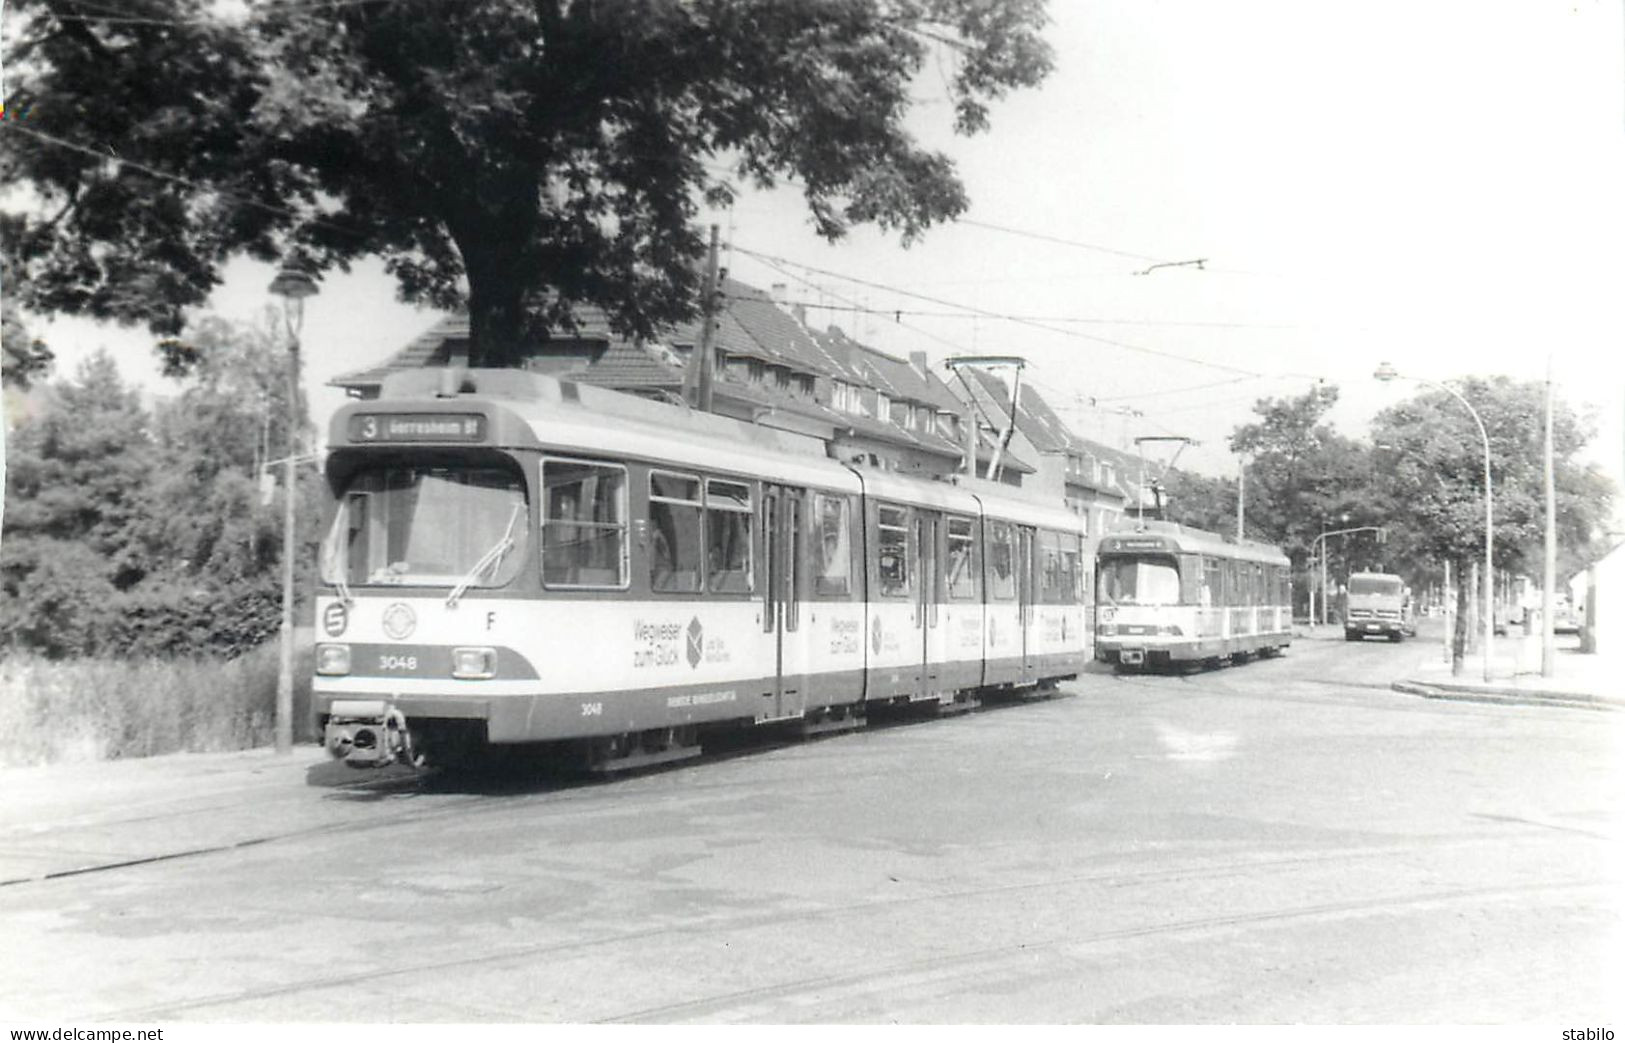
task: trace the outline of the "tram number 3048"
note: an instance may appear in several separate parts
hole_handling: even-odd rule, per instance
[[[380,670],[415,671],[418,665],[418,660],[416,656],[408,655],[394,655],[386,654],[378,656],[378,666]]]

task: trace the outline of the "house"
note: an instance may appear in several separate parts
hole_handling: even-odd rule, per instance
[[[1137,500],[1139,477],[1133,457],[1114,449],[1076,436],[1034,388],[1022,386],[1009,453],[1016,458],[1028,457],[1034,461],[1034,484],[1045,497],[1052,497],[1082,518],[1091,543],[1116,526]],[[962,394],[993,427],[1001,431],[1010,420],[1011,389],[1001,378],[984,368],[965,368]]]
[[[925,364],[923,354],[906,361],[861,344],[836,329],[810,330],[801,312],[782,309],[767,292],[725,278],[713,331],[714,367],[713,412],[734,418],[824,439],[831,457],[898,472],[945,477],[962,472],[967,449],[965,406]],[[559,379],[667,401],[682,401],[683,375],[703,329],[699,320],[672,327],[657,341],[632,344],[614,333],[600,308],[577,306],[575,327],[530,346],[523,366]],[[469,333],[467,315],[452,315],[435,324],[379,365],[339,376],[330,382],[358,398],[377,397],[386,374],[400,369],[454,365],[467,357]],[[1035,469],[1019,459],[1012,466],[1013,484]],[[993,449],[986,442],[976,448],[984,472]]]
[[[1582,607],[1582,650],[1614,656],[1625,655],[1625,542],[1620,542],[1569,582],[1568,586],[1575,596],[1575,605]]]

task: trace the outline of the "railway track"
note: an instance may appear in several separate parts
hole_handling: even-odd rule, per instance
[[[447,818],[461,820],[471,816],[507,814],[543,803],[559,805],[566,811],[579,810],[580,804],[617,800],[627,784],[673,772],[682,773],[740,758],[851,737],[859,732],[793,740],[766,733],[747,742],[733,738],[689,761],[604,777],[552,773],[545,764],[518,762],[489,770],[412,772],[394,767],[375,774],[359,774],[334,764],[333,769],[355,776],[350,780],[322,786],[323,793],[341,797],[366,797],[376,800],[365,819],[353,818],[122,857],[105,858],[63,868],[0,877],[0,889],[233,852],[265,845],[336,835],[352,836]],[[309,787],[269,795],[259,786],[250,798],[199,802],[189,797],[149,801],[122,808],[119,814],[83,816],[0,831],[0,851],[19,842],[77,834],[93,836],[122,828],[252,812],[263,817],[269,809],[310,804]],[[871,733],[932,722],[952,726],[952,718],[890,717],[871,725]],[[738,782],[684,785],[683,796],[738,788]],[[990,701],[971,713],[985,713],[1018,708],[1022,703]],[[387,798],[401,802],[394,808],[379,809]],[[435,800],[432,807],[418,806],[417,800]]]
[[[606,955],[663,941],[691,941],[823,923],[827,925],[866,923],[886,914],[905,914],[909,907],[932,907],[939,918],[954,919],[953,908],[1000,898],[1064,895],[1248,875],[1264,871],[1333,871],[1357,864],[1390,864],[1399,856],[1438,855],[1442,843],[1434,839],[1424,848],[1416,844],[1370,845],[1284,857],[1193,863],[1180,866],[1091,872],[1044,879],[849,902],[793,912],[749,912],[713,919],[606,933],[591,938],[506,945],[432,959],[408,959],[352,973],[321,973],[268,986],[189,996],[181,1001],[86,1013],[82,1019],[125,1021],[181,1019],[324,991],[357,987],[388,992],[391,979],[432,976],[576,956]],[[836,975],[815,975],[743,989],[725,990],[675,1003],[645,1006],[591,1019],[596,1023],[657,1023],[713,1017],[728,1013],[768,1022],[787,1020],[783,1007],[833,989],[849,999],[853,987],[878,994],[921,974],[948,974],[961,979],[979,978],[1009,963],[1048,951],[1092,949],[1137,939],[1263,928],[1290,922],[1308,923],[1429,906],[1484,903],[1520,897],[1582,891],[1602,893],[1612,884],[1600,878],[1583,877],[1513,886],[1433,888],[1334,902],[1315,902],[1251,912],[1202,916],[1087,933],[1041,935],[1006,944],[965,946],[950,954],[875,963]],[[1448,838],[1442,847],[1503,846],[1508,838],[1505,829],[1491,829]],[[772,1010],[750,1009],[769,1000],[780,1006]]]

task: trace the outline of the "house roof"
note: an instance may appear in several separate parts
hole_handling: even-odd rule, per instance
[[[837,328],[813,332],[796,316],[779,307],[768,293],[731,279],[722,281],[722,303],[713,332],[714,343],[727,356],[749,358],[883,392],[892,399],[956,413],[964,408],[959,398],[939,376],[852,339]],[[672,327],[659,342],[638,344],[626,341],[612,331],[605,311],[593,305],[576,305],[576,328],[549,338],[559,343],[599,342],[603,348],[567,377],[579,383],[632,392],[676,392],[683,383],[684,360],[669,345],[691,348],[700,338],[703,322],[698,319]],[[824,404],[781,391],[772,381],[751,384],[724,367],[716,375],[717,393],[755,408],[793,414],[839,431],[956,458],[964,447],[931,428],[908,430],[885,417],[871,418],[839,412]],[[359,390],[375,389],[392,370],[450,365],[453,353],[470,339],[467,313],[445,316],[378,365],[337,376],[329,384]],[[1033,471],[1031,463],[1005,456],[1020,471]],[[1024,390],[1023,417],[1032,412]]]

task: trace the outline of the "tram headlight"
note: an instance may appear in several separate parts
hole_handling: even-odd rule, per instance
[[[453,676],[460,679],[488,679],[495,676],[497,655],[496,649],[488,647],[457,647],[452,650]]]
[[[1097,629],[1099,634],[1103,636],[1115,636],[1117,632],[1117,626],[1113,623],[1100,623]]]
[[[325,676],[340,676],[349,674],[351,669],[351,650],[348,644],[324,644],[317,645],[316,668],[317,674]]]
[[[1182,629],[1177,625],[1170,624],[1160,627],[1161,633],[1170,636],[1183,636]]]

